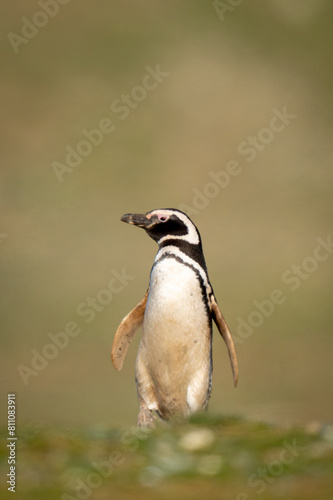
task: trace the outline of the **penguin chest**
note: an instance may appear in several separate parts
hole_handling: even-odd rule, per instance
[[[207,313],[203,296],[203,291],[196,273],[192,268],[172,258],[167,258],[156,264],[152,271],[150,281],[150,291],[144,318],[144,336],[152,342],[160,344],[171,349],[177,345],[186,348],[190,342],[199,344],[209,325]]]
[[[210,383],[211,361],[211,323],[208,315],[203,296],[204,291],[194,269],[172,258],[165,258],[153,267],[150,280],[150,290],[144,317],[143,328],[143,334],[139,350],[139,358],[144,363],[155,386],[155,393],[163,393],[164,404],[168,404],[167,400],[171,400],[182,410],[182,405],[201,407],[205,402]]]

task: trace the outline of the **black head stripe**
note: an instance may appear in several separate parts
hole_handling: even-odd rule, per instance
[[[152,237],[155,241],[159,241],[162,238],[168,235],[172,238],[172,236],[184,236],[188,234],[188,229],[184,222],[175,215],[171,215],[171,217],[165,222],[158,222],[151,227],[151,228],[147,230],[147,234]]]

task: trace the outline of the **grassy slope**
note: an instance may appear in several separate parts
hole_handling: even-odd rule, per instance
[[[188,423],[175,423],[171,425],[163,425],[152,431],[140,431],[135,428],[124,430],[117,429],[89,428],[43,428],[30,426],[23,429],[19,437],[17,486],[21,499],[59,498],[66,500],[81,498],[105,499],[110,498],[124,499],[133,498],[141,499],[164,498],[200,499],[204,496],[211,498],[234,498],[238,500],[247,500],[258,497],[265,499],[332,499],[333,473],[333,428],[313,425],[306,428],[285,428],[245,421],[238,418],[224,418],[204,415],[195,417]],[[74,489],[80,485],[91,485],[87,490]],[[6,472],[7,464],[3,464],[2,471]],[[99,474],[96,468],[101,467]]]

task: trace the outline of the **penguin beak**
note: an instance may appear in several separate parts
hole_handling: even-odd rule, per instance
[[[147,229],[151,226],[153,221],[149,218],[148,218],[146,214],[126,214],[121,217],[121,221],[146,229]]]

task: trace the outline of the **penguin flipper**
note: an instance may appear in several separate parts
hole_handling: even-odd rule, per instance
[[[137,330],[142,324],[149,292],[149,288],[148,290],[143,298],[125,317],[121,322],[116,332],[113,342],[111,352],[111,360],[113,365],[116,370],[121,370],[129,345],[133,339]]]
[[[212,311],[212,316],[217,326],[219,331],[227,346],[233,374],[234,385],[236,388],[238,381],[238,366],[237,357],[236,353],[235,348],[231,334],[226,322],[220,310],[214,295],[211,297]]]

